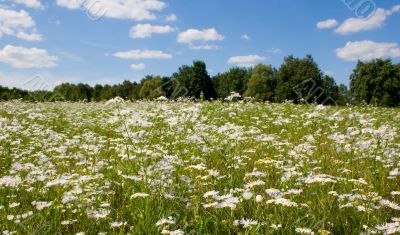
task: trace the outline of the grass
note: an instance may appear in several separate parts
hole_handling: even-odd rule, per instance
[[[387,234],[400,232],[400,182],[399,178],[400,142],[400,110],[368,107],[331,107],[285,104],[202,102],[170,103],[145,102],[127,103],[40,103],[2,102],[0,108],[0,232],[20,234],[128,234],[361,234]]]

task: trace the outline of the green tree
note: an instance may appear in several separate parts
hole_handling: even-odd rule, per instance
[[[275,76],[276,72],[270,65],[264,65],[260,64],[260,65],[255,66],[252,72],[250,79],[247,84],[247,89],[243,96],[252,97],[260,101],[272,101],[274,96],[274,92],[276,85],[276,80]]]
[[[243,92],[244,94],[246,88],[246,84],[250,78],[251,74],[251,70],[246,68],[234,67],[236,68],[231,68],[228,72],[222,73],[220,73],[215,76],[214,76],[212,80],[217,94],[217,97],[220,98],[224,99],[225,98],[231,94],[231,92],[237,92],[243,95]]]
[[[322,103],[324,99],[320,95],[324,92],[321,90],[322,84],[322,73],[318,66],[315,62],[311,55],[307,55],[305,58],[301,59],[290,56],[285,58],[283,63],[279,69],[277,75],[277,86],[275,91],[276,95],[276,101],[281,102],[287,100],[291,100],[297,103],[303,100],[311,102],[316,101],[317,98]]]
[[[341,98],[342,99],[340,103],[338,103],[342,105],[351,104],[353,102],[350,91],[346,85],[342,84],[340,84],[338,88],[339,95]]]
[[[326,105],[332,105],[337,104],[344,105],[345,103],[339,92],[339,88],[334,80],[331,76],[325,75],[322,77],[322,89],[319,98],[318,96],[318,101],[323,104]]]
[[[146,77],[144,81],[139,94],[140,98],[145,99],[153,99],[157,98],[161,96],[165,96],[165,92],[161,89],[163,84],[162,80],[160,76],[156,76],[154,77]]]
[[[356,102],[362,102],[373,105],[394,107],[400,105],[400,66],[393,64],[391,60],[376,59],[369,62],[365,62],[359,61],[356,67],[350,77],[350,86],[351,92],[354,97]]]
[[[206,64],[202,61],[194,61],[192,66],[184,66],[180,67],[178,72],[173,74],[174,84],[174,94],[178,96],[184,96],[193,97],[199,99],[203,93],[204,98],[208,100],[212,98],[216,98],[216,93],[211,79],[208,73],[206,68]]]

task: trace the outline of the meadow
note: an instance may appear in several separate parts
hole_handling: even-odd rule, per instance
[[[317,234],[400,234],[400,110],[369,107],[329,107],[310,105],[229,102],[152,102],[148,101],[128,102],[114,100],[107,103],[72,103],[66,102],[44,103],[29,103],[14,101],[0,102],[0,233],[7,234]]]

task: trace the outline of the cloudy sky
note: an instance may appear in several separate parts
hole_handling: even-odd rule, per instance
[[[292,54],[299,57],[312,54],[324,72],[334,77],[338,83],[348,84],[348,77],[358,59],[365,60],[376,58],[391,58],[398,64],[400,56],[400,1],[379,1],[363,0],[360,5],[346,5],[344,0],[246,0],[203,0],[199,1],[187,0],[0,0],[0,85],[13,86],[29,89],[48,89],[60,82],[82,82],[91,84],[118,83],[126,79],[138,81],[148,74],[171,75],[179,66],[190,63],[194,60],[205,60],[211,75],[227,70],[233,66],[251,66],[258,63],[264,63],[279,67],[285,56]]]

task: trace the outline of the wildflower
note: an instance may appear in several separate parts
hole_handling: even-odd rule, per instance
[[[169,235],[184,235],[184,232],[183,231],[178,229],[178,230],[171,231],[170,230]]]
[[[34,206],[36,206],[36,209],[39,210],[39,211],[49,207],[54,203],[52,202],[39,202],[33,201],[31,204]]]
[[[271,189],[266,189],[265,192],[270,196],[275,198],[279,198],[283,197],[281,195],[281,191],[277,189],[273,189],[273,188]]]
[[[161,96],[156,99],[158,101],[168,101],[168,97],[167,99],[165,96]]]
[[[314,233],[311,229],[307,228],[296,228],[295,231],[300,234],[314,235]]]
[[[93,218],[98,220],[99,219],[104,219],[110,214],[110,210],[107,210],[102,208],[98,210],[87,210],[86,212],[88,216],[88,217]]]
[[[380,200],[381,205],[386,206],[395,210],[400,210],[400,206],[394,202],[392,202],[388,200],[382,199],[384,200]]]
[[[22,179],[17,175],[18,176],[5,176],[1,178],[0,179],[0,186],[11,187],[16,188],[22,183]]]
[[[210,192],[206,192],[203,196],[205,198],[213,197],[218,196],[219,192],[215,191],[208,191]]]
[[[279,199],[275,199],[269,200],[265,203],[270,204],[280,205],[288,207],[298,207],[298,204],[287,199],[283,198],[277,198]]]
[[[169,218],[163,218],[159,220],[156,224],[156,226],[161,226],[167,224],[171,224],[169,225],[174,224],[175,224],[175,222],[172,217],[167,217]]]
[[[244,192],[242,196],[244,200],[250,200],[253,195],[253,193],[247,191],[245,192]]]
[[[27,212],[21,215],[21,218],[24,219],[28,218],[28,217],[33,215],[33,213],[34,212],[31,211]]]
[[[400,196],[400,191],[392,191],[391,194],[393,196]]]
[[[106,105],[108,105],[122,103],[124,102],[124,99],[120,97],[118,97],[118,96],[114,98],[108,101],[107,101]]]
[[[136,193],[134,194],[130,197],[131,199],[136,198],[145,198],[151,195],[148,194],[146,193]]]
[[[126,222],[116,221],[110,223],[111,228],[118,228],[122,226],[128,224]]]
[[[9,208],[14,208],[19,206],[21,204],[19,203],[14,203],[16,202],[12,203],[9,205]]]
[[[275,230],[278,230],[283,227],[282,226],[281,224],[272,224],[270,227]]]
[[[257,195],[256,197],[256,201],[257,203],[261,203],[263,201],[263,197],[261,195]]]
[[[396,234],[400,233],[400,223],[398,222],[395,222],[391,223],[386,223],[382,225],[379,225],[375,227],[377,230],[382,232],[382,234]]]
[[[63,220],[65,221],[61,221],[61,225],[65,225],[63,226],[69,225],[75,223],[73,221],[67,220]]]
[[[240,222],[241,226],[242,224],[244,228],[247,228],[258,225],[258,222],[253,220],[247,219],[241,219]]]
[[[265,185],[265,182],[261,180],[258,180],[250,182],[246,184],[245,183],[245,188],[248,189],[253,188],[255,186],[261,185]]]
[[[240,225],[240,221],[238,220],[234,220],[233,225],[234,226],[236,227]]]

